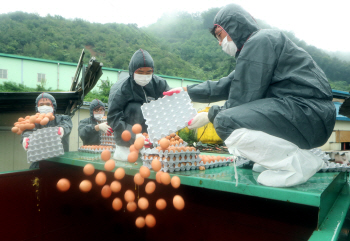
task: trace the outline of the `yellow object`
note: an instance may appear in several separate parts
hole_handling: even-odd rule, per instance
[[[223,142],[222,140],[217,134],[215,130],[214,126],[210,121],[210,123],[204,126],[197,129],[197,139],[203,143],[218,144]],[[207,107],[203,110],[198,112],[198,113],[203,112],[208,112],[210,108],[211,107]],[[203,133],[204,131],[204,135]]]

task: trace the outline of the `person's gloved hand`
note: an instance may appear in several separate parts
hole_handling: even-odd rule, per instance
[[[136,134],[135,139],[135,140],[139,138],[139,137],[143,137],[144,139],[144,145],[147,149],[148,148],[153,144],[150,142],[150,140],[140,133],[138,134]]]
[[[208,112],[200,112],[202,113],[197,113],[197,114],[193,119],[188,122],[188,129],[196,129],[201,127],[204,126],[210,122],[208,116]]]
[[[101,131],[105,133],[109,136],[114,132],[112,128],[109,126],[107,122],[103,122],[105,123],[98,124],[97,127],[97,131],[101,130]]]
[[[22,144],[25,151],[29,150],[28,149],[29,143],[29,138],[24,138]]]
[[[187,87],[176,87],[178,88],[174,88],[168,91],[164,92],[163,91],[163,95],[171,96],[175,93],[180,93],[182,91],[187,91]]]
[[[58,134],[60,137],[61,139],[63,137],[64,133],[64,129],[61,127],[59,127],[58,130]]]

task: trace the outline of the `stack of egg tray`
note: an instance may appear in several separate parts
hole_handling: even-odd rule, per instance
[[[188,94],[185,90],[181,92],[164,98],[159,98],[158,100],[143,104],[141,107],[142,112],[146,122],[145,122],[148,127],[149,138],[153,144],[162,138],[183,128],[188,126],[188,121],[195,117],[198,112],[194,109]]]
[[[164,153],[163,150],[158,151],[158,150],[154,148],[152,149],[141,149],[141,158],[143,162],[143,166],[145,166],[151,169],[151,163],[154,157],[149,157],[149,155],[153,155],[159,156],[159,160],[161,161],[162,165],[161,171],[167,172],[182,171],[186,171],[199,169],[200,166],[204,166],[206,169],[211,168],[226,166],[233,160],[230,159],[222,160],[204,164],[199,156],[200,151],[180,151],[182,152],[174,151],[176,152],[166,150]]]
[[[111,133],[113,134],[109,136],[105,133],[101,133],[100,137],[100,141],[101,145],[114,146],[116,145],[114,138],[114,133]]]
[[[48,158],[60,156],[64,154],[63,145],[62,145],[60,136],[58,134],[58,127],[46,127],[48,128],[39,129],[33,132],[29,137],[29,143],[27,153],[27,159],[28,163],[30,162],[34,162],[47,159]]]
[[[188,146],[188,143],[184,141],[183,142],[183,143],[178,144],[174,145],[170,145],[170,146],[179,147],[186,146],[184,147]],[[156,142],[154,143],[153,144],[154,147],[160,146],[161,145],[157,142]]]
[[[83,148],[79,147],[78,150],[78,151],[83,152],[95,154],[100,153],[102,153],[102,151],[107,149],[108,148],[102,146],[97,149],[87,148]],[[114,153],[115,149],[115,147],[111,148],[113,149],[109,149],[111,153]]]
[[[348,164],[343,164],[332,162],[326,161],[324,166],[323,167],[319,172],[350,172],[350,166],[346,165]]]

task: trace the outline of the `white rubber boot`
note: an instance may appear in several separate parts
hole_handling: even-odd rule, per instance
[[[266,168],[262,166],[257,163],[254,163],[252,170],[253,171],[259,173],[263,172],[264,171],[269,170],[267,169]]]
[[[116,145],[116,147],[113,157],[114,160],[123,161],[128,161],[128,159],[127,159],[130,152],[130,151],[129,147],[120,146]]]
[[[258,182],[266,186],[281,187],[287,187],[297,185],[305,182],[323,167],[324,161],[319,157],[307,150],[302,150],[292,143],[283,139],[276,137],[260,131],[248,130],[250,129],[242,128],[234,131],[225,141],[226,144],[230,153],[237,156],[242,156],[260,165],[268,170],[262,172],[258,178]]]

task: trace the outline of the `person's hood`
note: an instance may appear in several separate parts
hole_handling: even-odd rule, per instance
[[[133,81],[133,75],[136,70],[142,67],[152,67],[150,68],[154,69],[154,62],[151,56],[146,50],[140,49],[133,54],[133,55],[130,61],[129,66],[129,74]]]
[[[93,118],[94,118],[93,111],[96,107],[100,107],[102,106],[105,110],[105,106],[103,102],[97,99],[95,99],[91,102],[90,107],[90,117]]]
[[[214,19],[214,25],[218,25],[222,27],[228,34],[236,45],[238,50],[236,56],[240,51],[244,44],[251,35],[253,33],[260,29],[256,21],[248,12],[238,5],[234,4],[229,4],[221,9],[217,14]]]
[[[36,98],[35,107],[36,112],[40,112],[38,110],[38,103],[40,99],[45,98],[50,99],[53,105],[54,112],[56,112],[57,106],[57,104],[55,98],[50,94],[46,93],[42,93]]]

